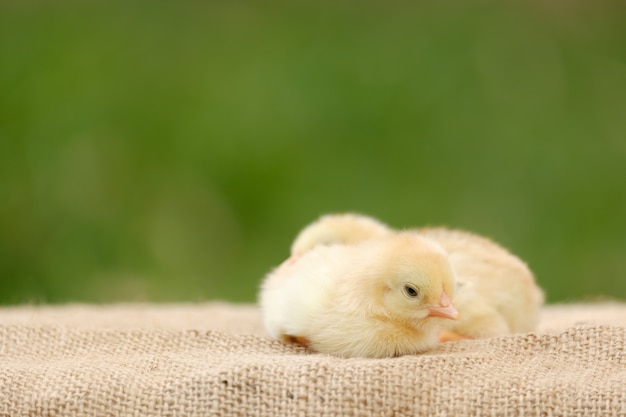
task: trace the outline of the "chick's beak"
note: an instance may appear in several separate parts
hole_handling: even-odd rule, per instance
[[[458,319],[459,315],[458,311],[451,302],[448,296],[445,291],[443,291],[440,300],[439,305],[429,307],[429,312],[428,316],[435,317],[441,317],[454,320]]]
[[[300,256],[299,254],[294,254],[279,265],[279,269],[282,268],[293,265],[297,261]]]

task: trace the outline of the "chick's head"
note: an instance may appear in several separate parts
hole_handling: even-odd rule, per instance
[[[292,244],[291,251],[292,256],[298,256],[319,245],[346,244],[355,244],[368,239],[380,237],[388,235],[392,233],[391,229],[386,225],[371,217],[359,214],[347,213],[340,214],[331,214],[325,215],[307,226],[300,232]]]
[[[385,315],[390,318],[413,324],[432,317],[451,319],[458,319],[458,313],[451,300],[454,296],[455,284],[455,273],[446,253],[437,244],[410,233],[400,233],[388,240],[380,259],[380,270],[375,274],[382,278],[381,285],[377,292],[382,295],[381,300]]]

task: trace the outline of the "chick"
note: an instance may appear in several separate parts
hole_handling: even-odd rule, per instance
[[[368,216],[358,214],[347,213],[343,214],[331,214],[323,216],[303,229],[298,235],[291,246],[291,256],[298,256],[318,245],[343,244],[354,244],[371,238],[389,235],[393,233],[392,229],[375,219]]]
[[[272,338],[299,342],[318,352],[347,357],[387,357],[424,352],[437,344],[439,331],[446,319],[456,319],[459,313],[449,299],[454,297],[455,275],[446,253],[436,244],[413,233],[399,233],[370,239],[351,245],[319,245],[304,253],[294,262],[282,265],[267,276],[261,286],[259,300],[266,328]]]
[[[460,314],[459,320],[447,326],[448,332],[442,333],[442,340],[453,340],[459,338],[481,338],[533,331],[537,325],[539,314],[544,298],[543,293],[536,283],[532,273],[523,261],[489,239],[467,232],[442,228],[425,228],[414,231],[417,235],[435,242],[445,250],[457,276],[457,290],[453,301]]]

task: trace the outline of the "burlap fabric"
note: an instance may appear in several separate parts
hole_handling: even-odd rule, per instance
[[[283,416],[340,416],[626,416],[626,304],[613,303],[545,307],[538,332],[492,339],[449,343],[428,354],[385,359],[343,359],[311,353],[304,349],[271,341],[265,338],[257,308],[224,304],[15,307],[0,309],[0,416]]]

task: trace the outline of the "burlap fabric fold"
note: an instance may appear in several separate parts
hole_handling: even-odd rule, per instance
[[[311,353],[304,349],[268,340],[261,325],[260,313],[252,306],[207,303],[195,305],[137,305],[41,307],[25,306],[0,309],[0,416],[319,416],[626,416],[626,304],[590,304],[545,307],[538,332],[491,339],[448,343],[427,354],[385,359],[344,359]]]

